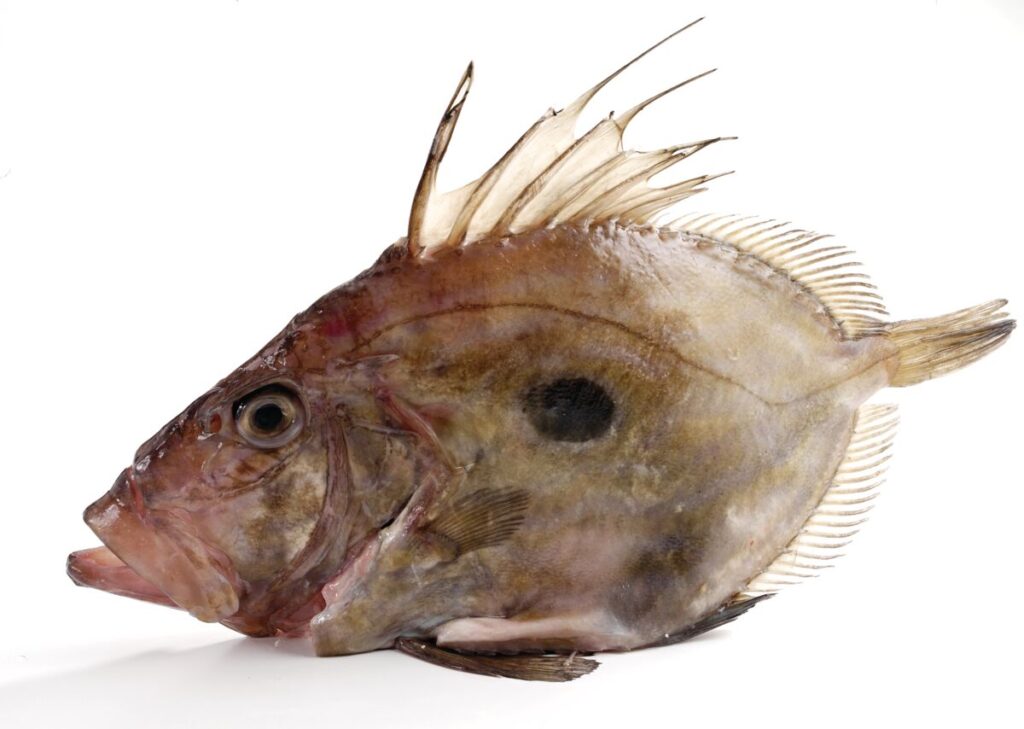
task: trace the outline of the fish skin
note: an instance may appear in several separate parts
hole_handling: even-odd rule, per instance
[[[859,407],[880,388],[912,384],[962,366],[1003,342],[1014,324],[994,314],[1002,303],[931,320],[850,328],[791,269],[710,235],[633,219],[596,217],[466,239],[474,221],[463,218],[458,245],[431,246],[406,237],[387,249],[374,266],[313,304],[257,354],[183,411],[142,446],[108,493],[86,510],[86,520],[107,547],[71,554],[67,571],[77,583],[184,609],[252,636],[310,634],[318,655],[336,655],[393,647],[443,664],[451,651],[488,654],[621,650],[670,643],[731,620],[756,603],[743,590],[781,554],[822,502],[853,438]],[[554,382],[587,382],[611,401],[563,439],[538,426],[533,396]],[[246,403],[270,386],[284,393],[297,412],[294,436],[272,447],[255,445],[241,427]],[[427,207],[433,177],[472,79],[468,71],[441,125],[414,207],[424,230],[443,230],[444,209]],[[490,675],[558,676],[557,669],[523,660],[500,670],[492,660],[477,667]],[[593,670],[579,662],[562,680]],[[472,658],[448,661],[472,671]]]
[[[813,354],[774,345],[771,358],[742,356],[764,345],[737,326],[731,340],[708,341],[694,325],[682,334],[671,322],[713,319],[720,300],[679,296],[661,282],[670,277],[678,291],[697,292],[714,277],[743,270],[741,260],[680,234],[605,225],[582,229],[571,226],[440,254],[426,263],[413,259],[382,264],[313,305],[250,361],[184,412],[137,453],[133,476],[151,511],[183,509],[207,542],[228,554],[247,587],[242,609],[227,624],[256,636],[294,629],[270,595],[285,593],[311,597],[317,582],[338,571],[351,546],[391,519],[413,493],[413,471],[445,480],[450,463],[474,464],[462,483],[443,494],[452,500],[483,485],[534,488],[528,525],[505,548],[473,557],[473,584],[461,588],[467,607],[447,618],[515,613],[520,607],[553,611],[580,607],[575,596],[555,587],[569,582],[599,593],[634,572],[673,622],[647,616],[650,627],[627,637],[585,645],[592,650],[640,646],[723,602],[780,549],[820,498],[826,480],[816,477],[813,488],[780,506],[779,533],[763,536],[763,553],[745,558],[731,581],[692,578],[681,594],[667,587],[691,561],[719,573],[719,564],[699,555],[715,552],[734,560],[710,535],[725,516],[712,498],[745,482],[773,483],[790,465],[774,463],[779,454],[808,448],[807,470],[819,475],[838,465],[856,406],[885,380],[887,351],[882,341],[844,342],[792,285],[777,311],[756,323],[783,329],[763,339],[792,344],[813,333]],[[638,394],[615,427],[595,471],[560,470],[568,446],[530,452],[545,446],[521,416],[519,394],[531,380],[525,367],[538,351],[554,353],[542,370],[591,374],[573,367],[574,360],[600,357],[605,387]],[[238,444],[226,423],[231,403],[244,392],[283,378],[295,384],[314,414],[341,413],[339,420],[313,418],[307,435],[273,456]],[[311,573],[275,586],[269,582],[297,555],[319,519],[330,452],[342,450],[350,461],[344,484],[359,509],[347,509],[336,530],[347,537]],[[597,574],[577,574],[574,566],[592,561],[594,546],[611,542],[600,520],[621,510],[601,501],[577,517],[589,530],[563,519],[565,510],[600,478],[615,500],[622,490],[631,496],[630,510],[665,509],[669,494],[678,501],[657,527],[642,520],[651,537],[618,545]],[[432,423],[444,454],[388,411],[389,392],[429,410],[440,404],[451,412]],[[413,603],[423,611],[430,601],[395,577],[377,598],[363,601],[374,622]],[[680,533],[699,553],[665,564],[645,555]],[[366,650],[385,646],[413,625],[392,625],[381,637],[368,627],[341,633],[372,636],[367,643],[321,650]],[[746,274],[751,302],[785,288],[786,280],[757,271]],[[614,614],[602,616],[610,625],[642,619],[627,595]],[[822,363],[801,384],[791,375],[795,360],[814,356]],[[678,453],[676,461],[634,463],[637,450]],[[769,458],[752,458],[748,440],[723,446],[741,426]],[[716,350],[741,352],[724,374],[711,368]],[[501,388],[501,413],[492,412],[496,373],[518,370]],[[533,552],[552,555],[533,572],[513,568]],[[559,354],[557,344],[588,331],[569,361]],[[836,408],[821,392],[826,372],[842,395]],[[550,604],[531,604],[530,595],[548,590],[559,596]],[[665,382],[677,382],[685,409],[665,393]],[[435,620],[430,614],[407,618],[419,631]],[[213,434],[203,424],[219,413],[226,424]],[[633,301],[609,318],[607,301]],[[436,564],[443,581],[462,567]],[[511,276],[494,276],[494,255]],[[609,463],[618,465],[615,479],[601,478]],[[356,606],[348,604],[345,621],[358,621]],[[332,432],[337,442],[359,447],[324,447]],[[494,590],[495,579],[510,585],[505,596]],[[470,398],[473,392],[489,393],[482,403]],[[753,378],[741,366],[756,360]],[[546,461],[538,484],[537,458]],[[370,472],[380,462],[387,475]],[[515,427],[499,441],[501,427]],[[707,507],[718,516],[698,516]]]
[[[388,370],[388,385],[415,403],[460,402],[456,415],[435,427],[453,462],[474,464],[436,507],[483,486],[526,488],[532,497],[527,521],[503,548],[476,553],[471,570],[458,563],[410,566],[381,547],[378,571],[315,619],[312,634],[321,653],[356,652],[388,644],[405,631],[431,631],[444,604],[451,619],[459,618],[451,596],[459,594],[465,615],[536,615],[566,619],[581,629],[571,646],[592,651],[638,647],[680,630],[722,604],[778,554],[818,503],[845,450],[857,406],[886,382],[893,353],[882,339],[848,342],[812,308],[790,281],[743,268],[748,264],[683,234],[610,225],[560,228],[475,246],[365,278],[375,284],[338,291],[314,310],[371,313],[370,328],[354,317],[344,338],[363,353],[403,352]],[[550,373],[580,375],[598,380],[622,406],[610,437],[572,447],[539,438],[521,412],[520,393]],[[770,330],[763,339],[714,325],[725,303],[711,295],[693,299],[675,293],[712,285],[718,277],[741,276],[748,288],[730,286],[731,306],[749,310],[766,294],[776,295],[777,308],[755,321]],[[565,637],[536,643],[524,638],[505,649],[567,648]],[[404,555],[417,551],[402,530],[403,542],[381,540]],[[722,348],[739,353],[724,370],[713,362]],[[789,480],[808,486],[769,497],[776,484]],[[803,357],[823,364],[796,376],[792,371]],[[491,276],[495,254],[511,276]],[[425,291],[425,296],[399,300],[399,291]],[[609,316],[608,301],[632,302]],[[562,464],[573,455],[587,460],[567,470]],[[473,642],[471,649],[497,650],[497,644]],[[700,331],[703,321],[712,321],[710,336]],[[442,626],[438,642],[453,640]],[[393,302],[383,316],[377,302]],[[764,341],[776,342],[766,357]]]

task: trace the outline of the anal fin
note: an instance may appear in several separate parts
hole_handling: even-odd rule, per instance
[[[671,645],[684,642],[735,620],[760,602],[772,596],[772,593],[765,593],[752,597],[741,597],[724,605],[714,612],[687,628],[677,633],[668,635],[646,647],[653,647]]]
[[[401,637],[395,643],[395,648],[401,652],[432,664],[465,672],[494,677],[503,677],[534,681],[565,682],[574,680],[595,670],[600,665],[597,661],[574,654],[562,655],[543,654],[537,655],[524,654],[514,655],[484,655],[464,653],[439,647],[435,643],[415,638]]]
[[[896,405],[861,405],[857,412],[851,437],[846,452],[821,500],[794,537],[765,569],[749,581],[742,593],[748,595],[769,594],[817,575],[824,569],[830,567],[864,522],[880,487],[884,482],[884,476],[898,421]]]

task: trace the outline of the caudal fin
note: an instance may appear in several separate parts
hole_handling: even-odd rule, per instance
[[[881,333],[899,350],[899,363],[890,385],[900,387],[916,384],[961,368],[981,358],[1002,344],[1015,327],[1015,323],[1002,308],[1008,301],[1000,299],[978,306],[962,310],[940,317],[891,323],[881,326]]]

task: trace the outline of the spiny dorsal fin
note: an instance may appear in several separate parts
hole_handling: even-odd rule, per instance
[[[626,223],[647,223],[674,203],[704,190],[700,185],[721,175],[703,175],[661,187],[650,187],[649,179],[722,138],[705,139],[660,150],[640,152],[623,150],[622,139],[627,125],[648,105],[665,95],[712,72],[700,73],[640,103],[621,114],[603,119],[579,139],[574,132],[579,116],[591,99],[614,78],[666,41],[696,24],[698,20],[672,33],[593,86],[562,111],[545,113],[480,179],[445,194],[436,189],[436,176],[472,82],[472,63],[463,76],[440,122],[413,202],[406,245],[409,255],[418,256],[429,250],[464,245],[486,237],[501,236],[566,222],[616,220]]]
[[[447,539],[455,545],[457,554],[462,554],[486,547],[497,545],[512,536],[522,523],[529,501],[529,494],[525,490],[484,488],[462,497],[449,506],[445,504],[442,514],[425,526],[427,530]]]
[[[832,566],[831,562],[839,556],[863,523],[880,486],[884,481],[884,474],[898,421],[895,405],[864,405],[858,410],[853,433],[844,458],[818,506],[795,537],[775,560],[760,574],[751,580],[743,593],[749,595],[773,593],[786,586],[814,576],[822,569]]]
[[[666,227],[731,247],[761,260],[791,279],[819,302],[847,338],[853,338],[876,333],[887,313],[880,296],[866,274],[859,272],[860,263],[849,258],[854,253],[850,248],[833,244],[831,236],[793,228],[786,222],[733,215],[689,214],[671,223]]]
[[[412,255],[418,255],[421,250],[419,242],[430,236],[430,222],[429,214],[433,213],[435,218],[439,213],[434,209],[443,207],[443,203],[434,201],[437,175],[442,160],[446,152],[463,106],[472,84],[473,66],[471,61],[464,73],[448,105],[435,134],[425,166],[415,194],[411,211],[407,238],[409,250]],[[459,196],[463,191],[453,191],[452,195]]]

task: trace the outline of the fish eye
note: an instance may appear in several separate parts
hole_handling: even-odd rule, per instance
[[[238,432],[250,444],[260,448],[275,448],[283,446],[295,438],[302,430],[305,420],[305,411],[301,400],[294,391],[282,385],[274,384],[257,389],[236,401],[233,408],[234,416]]]
[[[567,442],[584,442],[602,435],[609,430],[616,406],[610,395],[597,383],[585,378],[561,378],[531,388],[524,396],[524,411],[537,431],[551,440]]]

